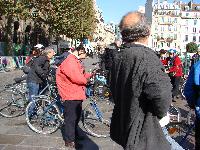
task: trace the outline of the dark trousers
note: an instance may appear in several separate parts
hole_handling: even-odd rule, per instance
[[[78,126],[78,124],[81,116],[82,106],[82,100],[67,100],[63,103],[64,107],[64,124],[65,122],[64,127],[64,137],[63,137],[65,141],[70,142],[76,141],[75,140],[75,139],[78,135],[78,130],[77,132]]]
[[[200,118],[199,120],[196,116],[195,127],[195,150],[200,150]]]
[[[171,83],[173,87],[172,92],[172,94],[173,98],[177,96],[179,92],[179,88],[181,77],[182,76],[178,77],[172,76],[170,77],[171,79]]]

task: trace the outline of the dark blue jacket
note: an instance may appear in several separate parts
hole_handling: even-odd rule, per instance
[[[199,87],[200,83],[200,61],[199,61],[193,65],[191,69],[187,80],[184,88],[184,94],[189,105],[191,106],[195,106],[198,96]]]

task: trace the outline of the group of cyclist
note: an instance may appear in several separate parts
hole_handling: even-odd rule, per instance
[[[181,79],[181,78],[183,75],[183,68],[181,60],[178,55],[176,49],[171,49],[167,50],[161,49],[160,52],[159,57],[162,63],[165,67],[165,71],[169,76],[171,80],[171,83],[173,87],[172,92],[172,101],[175,102],[176,102],[176,99],[179,93],[179,87]]]
[[[68,52],[64,52],[63,57],[57,57],[62,60],[53,61],[56,62],[61,62],[56,64],[56,83],[58,91],[59,97],[60,97],[64,107],[64,127],[61,129],[64,129],[63,133],[63,137],[66,147],[73,148],[82,147],[76,141],[81,138],[78,133],[78,123],[80,119],[82,108],[82,103],[86,98],[85,91],[85,87],[89,79],[93,75],[90,73],[86,73],[83,65],[81,62],[81,60],[86,58],[86,51],[83,45],[81,44],[76,48],[71,48]],[[30,57],[28,58],[26,68],[30,67],[27,73],[27,77],[26,79],[28,88],[29,96],[29,101],[33,101],[34,96],[38,95],[40,91],[46,84],[50,70],[50,59],[55,55],[55,51],[52,47],[48,47],[44,48],[42,44],[37,44],[34,48]]]
[[[199,93],[200,87],[200,54],[200,49],[198,49],[197,53],[192,56],[190,70],[184,89],[184,95],[190,108],[195,110],[196,118],[194,123],[195,131],[195,150],[200,149],[200,94],[199,96],[200,92]],[[183,68],[182,63],[175,49],[165,50],[163,49],[159,51],[159,57],[162,63],[165,67],[165,72],[168,73],[172,83],[173,87],[172,95],[173,97],[172,101],[175,102],[179,91],[179,87],[181,78],[183,75]]]

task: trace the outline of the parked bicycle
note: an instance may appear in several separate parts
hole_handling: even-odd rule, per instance
[[[192,113],[192,110],[190,109],[187,115],[186,120],[180,120],[180,117],[181,115],[179,109],[174,106],[173,107],[173,111],[171,111],[173,115],[172,116],[170,119],[170,122],[166,127],[167,127],[168,132],[172,138],[176,139],[177,142],[182,146],[188,139],[189,135],[194,135],[194,130],[195,118]],[[171,119],[172,118],[179,118],[179,119]]]
[[[21,76],[23,77],[13,79],[16,81],[12,84],[10,84],[3,86],[0,90],[0,115],[1,115],[8,118],[16,117],[24,114],[27,106],[29,102],[28,97],[28,91],[26,81],[26,75]],[[56,90],[55,87],[55,83],[51,82],[52,81],[47,81],[47,85],[40,91],[39,95],[47,95],[53,97],[55,97]]]
[[[59,98],[59,96],[58,96],[52,100],[48,99],[50,98],[46,96],[35,96],[33,101],[29,103],[26,109],[26,119],[27,123],[30,128],[31,129],[37,133],[44,134],[50,134],[56,131],[64,122],[63,113],[64,113],[64,109],[62,103]],[[102,105],[103,109],[101,109],[97,101],[96,95],[95,97],[94,94],[94,85],[92,81],[87,87],[87,95],[89,100],[89,104],[83,109],[81,120],[85,129],[90,135],[98,137],[105,137],[109,136],[110,118],[108,115],[102,115],[107,113],[109,112],[105,109],[105,106],[106,105]],[[110,103],[109,104],[109,108],[114,106]],[[106,120],[105,117],[109,117]],[[111,110],[110,108],[108,109]]]
[[[25,113],[25,108],[28,102],[26,97],[27,93],[26,86],[26,82],[24,82],[20,79],[22,78],[14,78],[15,82],[13,84],[9,84],[4,86],[0,89],[0,115],[4,116],[9,118],[19,116]]]
[[[94,88],[94,96],[95,96],[100,100],[104,100],[110,98],[111,94],[111,92],[108,85],[107,80],[107,73],[101,69],[100,70],[97,66],[100,62],[96,62],[96,63],[91,64],[94,65],[95,65],[95,69],[94,67],[93,72],[95,72],[95,75],[91,78],[91,82],[93,82]]]

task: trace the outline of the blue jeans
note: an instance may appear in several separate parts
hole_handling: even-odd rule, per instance
[[[166,138],[170,144],[171,146],[171,150],[184,150],[177,142],[168,135],[168,132],[166,128],[165,127],[161,128],[163,129],[164,134]]]
[[[29,102],[33,100],[33,98],[31,97],[38,95],[39,91],[39,84],[37,83],[32,82],[28,82],[27,84],[29,92]]]

